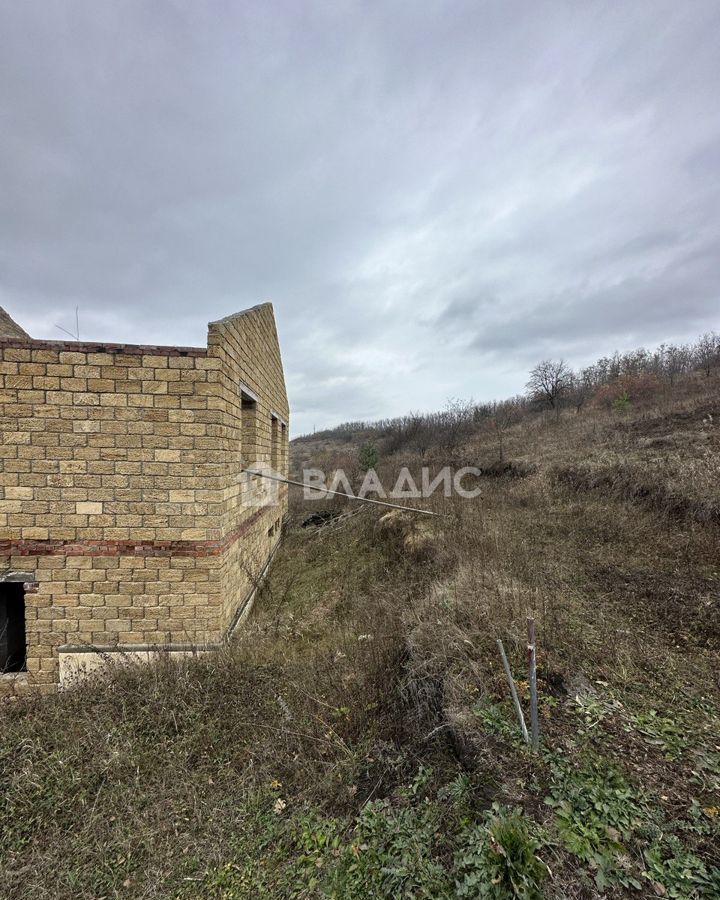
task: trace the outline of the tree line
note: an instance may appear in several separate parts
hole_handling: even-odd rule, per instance
[[[469,401],[451,400],[442,411],[428,413],[412,412],[402,416],[372,421],[345,422],[336,427],[300,437],[295,440],[325,439],[351,443],[381,444],[383,452],[387,454],[407,449],[423,455],[433,448],[453,449],[480,427],[485,426],[496,432],[501,460],[503,453],[503,436],[508,429],[525,415],[542,409],[558,417],[562,409],[573,408],[577,413],[589,402],[622,408],[650,396],[664,384],[672,387],[681,378],[696,373],[709,378],[720,365],[720,335],[709,331],[690,344],[663,344],[654,350],[639,349],[603,357],[587,367],[575,370],[563,360],[544,359],[530,371],[525,393],[505,400],[480,403]]]

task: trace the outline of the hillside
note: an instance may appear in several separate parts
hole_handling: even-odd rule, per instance
[[[718,375],[694,371],[618,402],[601,394],[554,414],[529,405],[513,417],[459,415],[462,426],[422,445],[394,426],[350,428],[293,443],[293,469],[345,467],[355,485],[362,479],[359,447],[374,443],[382,482],[392,485],[399,467],[478,466],[483,495],[474,501],[436,495],[420,502],[444,515],[434,520],[392,515],[390,524],[372,507],[318,529],[301,527],[311,509],[348,510],[348,500],[295,502],[285,537],[247,627],[222,655],[145,669],[128,666],[111,678],[60,696],[14,698],[0,705],[0,880],[7,898],[150,897],[198,898],[383,897],[473,898],[716,897],[720,895],[720,402]],[[537,621],[541,746],[536,755],[522,742],[495,642],[502,638],[527,711],[526,616]]]

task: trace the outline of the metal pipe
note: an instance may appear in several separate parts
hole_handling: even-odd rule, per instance
[[[527,648],[528,652],[529,678],[531,725],[531,738],[532,748],[537,751],[539,747],[539,729],[538,706],[537,681],[536,654],[535,621],[532,617],[527,619],[528,637],[528,644]]]
[[[497,644],[501,656],[504,669],[511,693],[513,702],[518,718],[524,742],[529,744],[530,740],[522,709],[517,692],[515,684],[504,649],[503,643],[501,639],[497,639]]]
[[[322,493],[340,496],[351,500],[398,509],[408,512],[413,512],[435,517],[443,517],[442,514],[427,510],[380,501],[332,490],[279,476],[248,469],[244,469],[243,471],[249,474],[292,485],[298,486]]]

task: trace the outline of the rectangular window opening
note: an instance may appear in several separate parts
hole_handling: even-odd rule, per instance
[[[287,425],[283,422],[281,422],[280,445],[280,450],[279,454],[280,458],[280,470],[287,478],[288,464],[288,453],[289,449],[288,440],[288,430]]]
[[[9,582],[0,584],[0,673],[13,673],[26,671],[26,658],[25,603],[24,586],[22,582]]]
[[[273,415],[271,417],[271,466],[274,472],[279,472],[281,465],[280,427],[280,423],[277,417]]]
[[[258,462],[257,427],[257,399],[253,393],[247,389],[241,387],[240,393],[241,397],[241,451],[243,468],[252,467]]]

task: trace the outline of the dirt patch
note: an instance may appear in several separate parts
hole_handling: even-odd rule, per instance
[[[481,476],[489,478],[505,478],[516,479],[529,477],[537,472],[537,467],[533,464],[525,462],[509,461],[498,461],[487,465],[481,466]]]
[[[665,635],[668,643],[677,646],[693,645],[715,650],[720,649],[720,586],[692,577],[687,573],[675,576],[643,570],[630,571],[619,566],[597,564],[587,567],[588,574],[610,602],[620,605],[628,618],[648,629],[655,629],[658,636]]]
[[[631,421],[614,423],[613,430],[619,433],[644,437],[667,436],[690,430],[696,431],[703,428],[704,424],[710,421],[716,420],[720,421],[720,404],[716,401],[708,401],[691,410],[642,417]]]
[[[720,527],[720,507],[711,497],[705,500],[684,495],[667,485],[646,479],[639,465],[619,465],[599,467],[557,466],[551,470],[551,477],[579,493],[590,490],[607,492],[615,498],[644,504],[660,512],[669,519],[694,522],[705,526]]]

